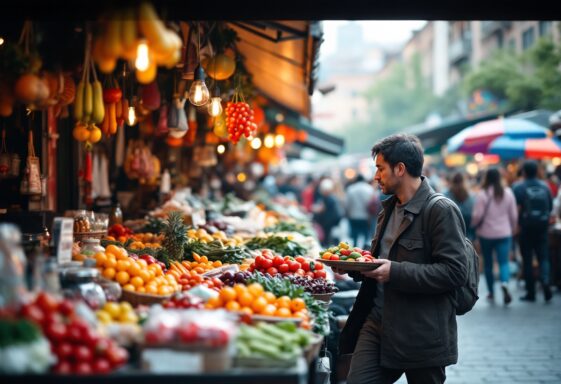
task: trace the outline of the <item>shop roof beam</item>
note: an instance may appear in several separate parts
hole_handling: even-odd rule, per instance
[[[292,40],[299,40],[307,38],[307,31],[302,31],[282,24],[277,22],[261,22],[249,21],[243,22],[231,21],[231,23],[255,35],[275,43]],[[268,29],[276,30],[276,37],[273,37],[255,28],[265,31]],[[283,36],[283,33],[289,34]]]

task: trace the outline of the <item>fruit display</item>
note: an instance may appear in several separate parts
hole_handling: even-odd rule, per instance
[[[194,258],[194,254],[202,255],[206,256],[209,260],[216,261],[220,261],[224,264],[240,264],[251,255],[244,248],[237,246],[231,246],[225,245],[221,240],[214,240],[207,243],[197,240],[191,239],[185,244],[185,258],[190,259]]]
[[[331,247],[321,252],[320,253],[321,259],[326,260],[340,261],[355,262],[371,262],[375,259],[368,250],[363,250],[357,247],[353,248],[347,243],[342,242],[337,246]]]
[[[307,254],[307,249],[300,244],[292,240],[291,236],[277,236],[273,234],[273,235],[262,237],[255,237],[246,242],[245,246],[252,250],[261,249],[270,249],[283,256],[291,256],[295,257]]]
[[[278,274],[285,275],[291,275],[291,274],[310,277],[316,279],[325,279],[326,275],[323,264],[320,262],[307,259],[301,256],[294,258],[290,256],[284,256],[276,255],[267,249],[261,251],[261,254],[255,257],[255,261],[251,264],[248,271],[252,272],[256,270],[274,276]]]
[[[226,246],[230,246],[234,247],[243,245],[243,240],[241,237],[237,236],[228,237],[225,232],[220,230],[216,230],[211,234],[205,229],[200,227],[197,229],[188,229],[187,234],[188,238],[197,240],[203,243],[209,243],[214,241],[219,240]]]
[[[38,324],[49,341],[52,349],[57,358],[57,364],[52,368],[53,372],[61,374],[101,374],[108,373],[122,366],[128,359],[128,352],[119,346],[111,339],[102,336],[88,323],[77,315],[73,301],[62,300],[41,291],[34,300],[22,306],[19,315]]]
[[[302,349],[308,346],[311,342],[311,336],[310,332],[296,327],[294,323],[286,322],[282,322],[274,324],[268,324],[263,322],[259,322],[254,326],[241,324],[236,342],[237,358],[253,358],[277,361],[292,362],[302,354]]]
[[[160,345],[178,344],[189,345],[195,345],[199,347],[216,348],[222,348],[227,347],[234,337],[234,325],[233,318],[223,311],[204,311],[192,309],[167,309],[163,310],[153,309],[148,316],[148,320],[143,324],[144,332],[144,340],[145,346],[153,347]]]
[[[103,276],[107,279],[117,281],[122,287],[122,289],[134,292],[166,296],[172,294],[180,289],[179,285],[173,275],[166,275],[160,264],[158,264],[154,259],[150,265],[145,259],[151,259],[148,257],[129,257],[127,251],[123,248],[112,245],[108,245],[105,252],[98,252],[95,256],[97,266],[101,271]]]
[[[169,212],[168,218],[165,223],[163,246],[167,252],[166,259],[179,261],[183,260],[183,256],[185,251],[185,246],[187,242],[187,227],[184,223],[182,213],[178,211]]]
[[[300,223],[295,223],[282,221],[272,226],[267,227],[263,230],[268,233],[271,232],[275,233],[280,232],[296,232],[301,234],[304,236],[314,236],[315,234],[312,228],[306,224]]]
[[[303,327],[309,326],[309,317],[305,302],[302,298],[296,298],[292,299],[287,296],[282,296],[278,297],[271,292],[265,290],[261,284],[257,283],[252,283],[247,286],[242,284],[236,284],[232,287],[227,286],[221,289],[218,296],[212,298],[206,303],[205,308],[210,309],[225,308],[226,310],[244,313],[250,315],[254,314],[259,315],[272,316],[284,318],[301,318]]]
[[[294,284],[304,288],[305,292],[313,294],[329,294],[337,292],[338,288],[335,286],[334,282],[323,279],[313,279],[313,278],[295,275],[291,275],[284,277]]]
[[[205,256],[199,258],[202,262],[193,261],[195,262],[184,261],[180,263],[178,262],[171,262],[168,273],[174,276],[184,292],[198,285],[204,285],[209,288],[214,289],[218,289],[223,286],[223,282],[217,278],[206,278],[201,275],[209,270],[222,266],[220,261],[211,262],[207,260],[205,262],[206,257]]]
[[[114,322],[128,324],[138,324],[139,320],[138,316],[135,312],[132,306],[127,302],[107,302],[102,308],[96,311],[96,316],[99,322],[103,324],[109,324]]]
[[[115,224],[108,228],[108,237],[112,237],[113,242],[114,241],[118,241],[125,242],[133,233],[133,231],[129,228],[120,224]]]

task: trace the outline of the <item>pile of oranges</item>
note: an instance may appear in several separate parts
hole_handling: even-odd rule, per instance
[[[112,245],[108,245],[104,252],[99,252],[95,254],[96,264],[105,278],[118,282],[122,287],[125,290],[141,293],[145,293],[159,295],[169,295],[181,289],[174,276],[164,274],[160,265],[155,263],[148,265],[146,261],[141,259],[136,260],[128,256],[127,251],[123,248]]]
[[[210,299],[206,304],[207,309],[225,308],[226,310],[240,312],[250,315],[254,314],[287,318],[302,318],[304,322],[309,323],[309,316],[305,301],[301,298],[296,298],[292,299],[287,296],[276,297],[273,293],[265,291],[262,285],[258,283],[253,283],[247,286],[240,284],[236,284],[232,287],[225,286],[219,291],[219,295]]]

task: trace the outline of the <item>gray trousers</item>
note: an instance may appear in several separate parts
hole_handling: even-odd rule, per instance
[[[405,373],[407,380],[409,384],[440,384],[445,382],[445,367],[432,367],[404,370],[384,368],[380,366],[380,326],[369,317],[365,322],[360,332],[356,347],[351,360],[350,370],[347,379],[347,384],[390,384],[396,381]]]

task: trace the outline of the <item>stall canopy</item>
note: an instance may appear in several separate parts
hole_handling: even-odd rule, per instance
[[[245,64],[252,77],[253,85],[266,97],[274,100],[279,104],[300,114],[305,117],[310,118],[310,96],[313,92],[317,75],[319,46],[322,40],[321,24],[316,21],[242,21],[238,22],[229,22],[229,26],[235,29],[240,40],[236,43],[239,51],[245,57]]]

